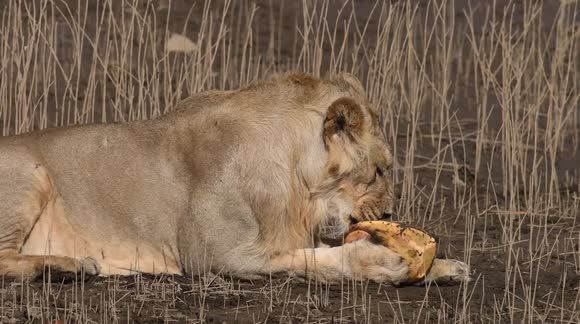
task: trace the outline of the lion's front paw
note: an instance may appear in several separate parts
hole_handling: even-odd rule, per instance
[[[432,266],[425,279],[425,282],[434,282],[440,285],[450,285],[459,283],[463,282],[467,282],[471,280],[470,275],[470,270],[468,265],[462,261],[450,259],[435,259]]]
[[[371,280],[377,282],[389,283],[397,285],[407,282],[409,268],[403,258],[389,249],[381,245],[374,244],[366,240],[362,240],[343,245],[347,253],[349,267],[351,276],[355,279],[364,280]]]

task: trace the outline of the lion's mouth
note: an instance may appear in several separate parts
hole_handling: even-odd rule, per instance
[[[385,212],[386,213],[381,214],[377,216],[372,217],[368,217],[368,219],[366,219],[360,220],[353,216],[349,216],[349,220],[350,224],[351,227],[356,224],[363,221],[368,220],[391,220],[394,214]]]

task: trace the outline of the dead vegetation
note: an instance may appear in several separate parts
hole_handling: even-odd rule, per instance
[[[580,228],[578,222],[580,199],[580,2],[560,1],[558,6],[539,1],[509,1],[469,2],[448,0],[372,2],[295,1],[201,1],[193,5],[174,1],[115,1],[7,0],[0,2],[0,128],[4,136],[50,127],[152,118],[173,109],[180,98],[211,88],[236,88],[279,71],[300,70],[320,76],[346,70],[362,78],[373,103],[380,109],[382,122],[397,159],[398,221],[424,226],[442,239],[440,255],[464,259],[475,270],[473,283],[459,287],[411,287],[400,289],[361,282],[347,282],[332,286],[283,278],[252,282],[208,274],[202,278],[144,276],[99,278],[57,284],[0,282],[0,322],[42,321],[85,322],[173,321],[306,322],[580,322]]]

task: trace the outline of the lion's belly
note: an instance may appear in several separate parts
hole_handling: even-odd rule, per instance
[[[103,240],[86,233],[78,233],[68,221],[65,214],[61,198],[57,198],[49,202],[33,228],[21,249],[21,255],[56,255],[74,257],[92,257],[97,260],[101,268],[101,274],[106,275],[115,274],[128,275],[136,272],[157,273],[169,273],[180,274],[181,270],[176,257],[169,247],[157,246],[153,243],[135,242],[128,239],[118,238]]]

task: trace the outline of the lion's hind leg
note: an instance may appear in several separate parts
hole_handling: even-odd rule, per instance
[[[56,191],[46,168],[23,149],[12,147],[4,150],[0,149],[0,212],[0,277],[4,277],[17,280],[21,278],[28,280],[40,278],[47,274],[46,270],[55,275],[49,279],[54,280],[60,280],[65,273],[74,275],[80,273],[97,274],[99,270],[97,263],[91,258],[79,259],[63,256],[41,255],[22,255],[21,251],[31,232],[46,210],[48,205],[56,198]]]
[[[82,279],[84,275],[97,275],[100,269],[96,261],[91,258],[86,258],[78,259],[60,256],[33,256],[23,255],[12,252],[4,252],[0,254],[0,277],[3,277],[14,280],[31,280],[44,279],[48,281],[55,282],[66,280]]]

